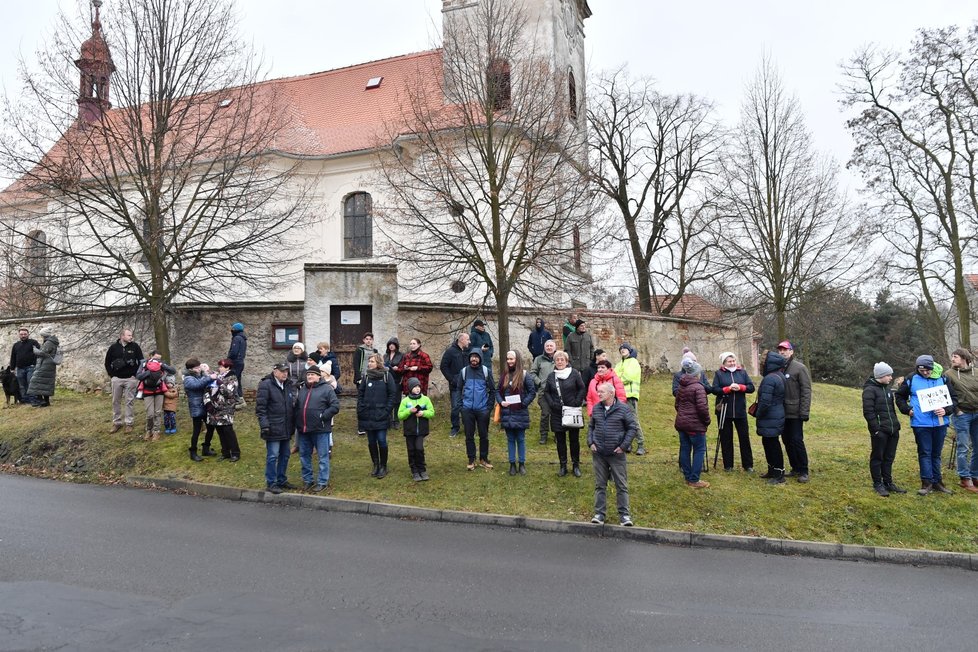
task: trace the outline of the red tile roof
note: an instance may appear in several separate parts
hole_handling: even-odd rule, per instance
[[[679,300],[669,316],[703,321],[718,322],[723,321],[723,310],[698,295],[685,293]],[[653,297],[653,305],[665,305],[672,299],[672,295],[657,295]]]
[[[972,287],[976,290],[978,290],[978,274],[966,274],[965,277],[966,282],[970,283]]]
[[[284,126],[274,137],[271,148],[284,154],[305,157],[325,157],[370,150],[389,140],[390,132],[401,133],[397,126],[407,122],[409,102],[407,98],[408,89],[423,87],[423,97],[436,108],[445,105],[440,82],[442,75],[442,53],[440,49],[399,56],[311,74],[265,81],[256,86],[255,106],[275,107],[287,114]],[[71,165],[71,159],[80,155],[87,157],[86,148],[99,146],[86,132],[73,129],[48,151],[36,174],[17,180],[0,193],[0,204],[13,204],[42,199],[41,195],[32,191],[44,177],[65,166],[76,169],[84,176],[84,166]],[[125,133],[131,121],[123,117],[126,108],[116,108],[107,113],[107,122]],[[367,89],[367,81],[373,78],[383,78],[378,87]],[[241,89],[228,89],[228,100]],[[210,143],[205,139],[198,142],[203,149]],[[204,150],[198,153],[206,159]]]

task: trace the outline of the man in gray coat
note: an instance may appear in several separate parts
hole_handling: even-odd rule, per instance
[[[570,366],[582,373],[588,369],[593,357],[595,349],[591,335],[587,331],[586,321],[579,319],[575,323],[575,330],[568,335],[566,342],[566,352],[568,353]]]
[[[783,438],[791,470],[789,477],[795,477],[799,483],[807,483],[809,479],[809,461],[803,433],[803,424],[809,420],[812,395],[812,385],[809,369],[794,357],[794,346],[786,339],[778,344],[778,353],[787,360],[784,370],[785,378],[785,421]]]
[[[616,487],[617,508],[621,526],[633,526],[630,514],[627,479],[627,463],[626,454],[636,433],[637,423],[635,412],[626,404],[616,399],[614,384],[603,383],[596,387],[600,401],[593,409],[588,429],[587,443],[591,450],[595,482],[595,513],[591,523],[604,524],[606,515],[606,492],[609,476],[613,479]]]
[[[544,353],[534,358],[530,370],[530,374],[533,378],[537,388],[543,388],[550,373],[554,371],[555,365],[553,356],[557,348],[556,342],[552,338],[544,343]],[[538,402],[541,410],[540,423],[540,435],[539,444],[545,445],[548,439],[550,424],[551,408],[545,394],[541,389],[538,393],[539,398]]]

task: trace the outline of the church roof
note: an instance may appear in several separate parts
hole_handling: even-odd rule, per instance
[[[409,110],[408,90],[423,85],[421,97],[440,106],[445,102],[440,83],[442,72],[442,51],[437,49],[403,55],[305,75],[268,80],[255,84],[254,106],[271,107],[286,113],[282,128],[273,136],[271,150],[287,156],[325,158],[368,151],[391,141],[392,135],[401,133],[399,126],[404,124]],[[33,179],[22,177],[0,192],[0,204],[12,205],[43,199],[42,195],[32,191],[40,178],[64,170],[74,172],[85,169],[69,159],[85,155],[86,148],[95,147],[82,131],[72,128],[48,151],[41,163],[44,170]],[[111,109],[106,115],[106,123],[126,132],[128,122],[123,116],[129,107]],[[225,101],[231,101],[242,89],[228,89]],[[208,101],[222,101],[222,93],[208,94]]]

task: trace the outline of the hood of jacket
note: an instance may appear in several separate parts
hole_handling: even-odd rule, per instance
[[[231,332],[232,338],[239,336],[243,339],[247,340],[247,337],[244,331],[236,331],[232,330]]]
[[[471,366],[470,359],[473,354],[478,356],[480,366],[483,362],[483,357],[482,352],[478,349],[474,348],[467,352],[466,357],[466,366]]]
[[[637,353],[635,348],[627,342],[622,342],[622,344],[618,346],[619,354],[621,349],[628,349],[629,357],[633,358],[637,358]]]
[[[297,357],[291,350],[287,355],[287,362],[292,363],[298,360],[305,361],[309,359],[309,356],[304,352]]]
[[[763,374],[766,375],[777,370],[784,368],[787,361],[782,355],[772,351],[767,354],[764,363]]]
[[[545,330],[546,330],[546,324],[545,322],[541,317],[540,322],[540,326],[535,326],[534,329],[536,332],[541,333]]]
[[[684,387],[695,384],[701,382],[701,379],[699,375],[692,375],[685,373],[681,373],[679,380],[679,384]]]
[[[387,353],[391,344],[395,344],[395,351],[400,352],[399,338],[395,337],[391,337],[386,343],[384,353]]]

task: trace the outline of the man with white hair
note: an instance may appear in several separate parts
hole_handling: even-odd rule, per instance
[[[600,401],[594,408],[589,422],[587,442],[591,450],[595,482],[595,513],[592,519],[593,524],[604,524],[606,516],[606,491],[609,478],[613,479],[616,487],[616,502],[621,526],[633,526],[630,514],[627,479],[627,463],[626,454],[636,434],[637,422],[634,412],[629,406],[617,399],[614,386],[610,383],[601,383],[597,389]]]

